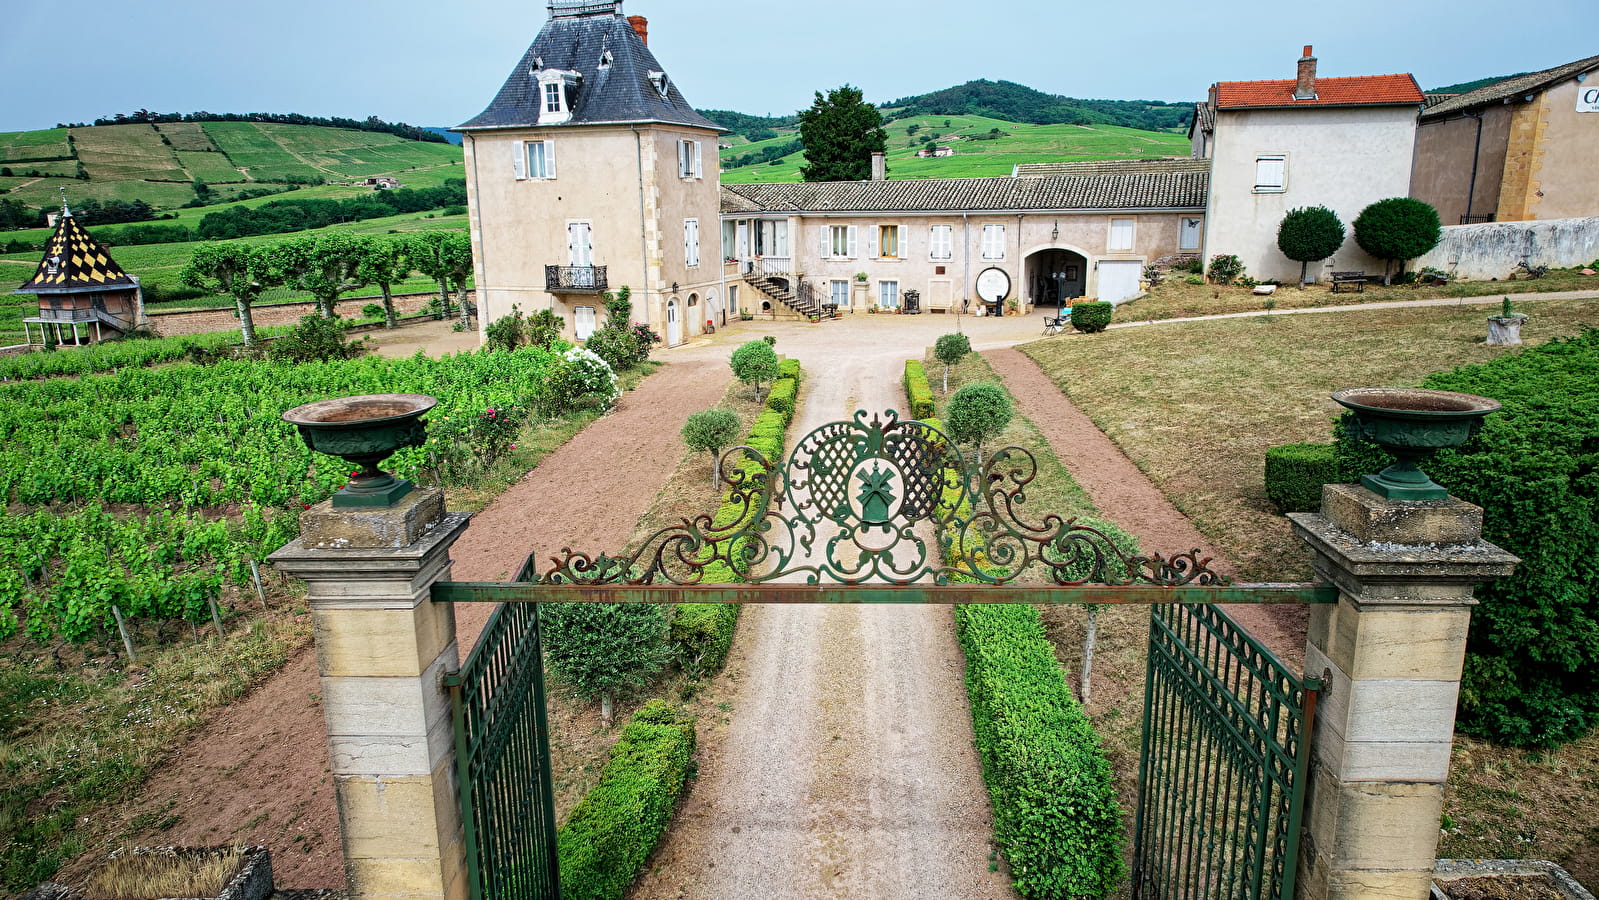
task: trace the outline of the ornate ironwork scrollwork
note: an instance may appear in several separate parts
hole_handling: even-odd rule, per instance
[[[801,439],[783,464],[743,445],[725,453],[721,467],[729,491],[719,512],[684,519],[651,535],[630,556],[589,555],[565,549],[539,582],[592,585],[636,585],[785,582],[854,584],[971,581],[1005,585],[1037,570],[1062,587],[1092,584],[1225,585],[1198,550],[1170,555],[1129,555],[1106,531],[1049,512],[1035,525],[1022,515],[1027,489],[1039,475],[1035,459],[1020,447],[1003,447],[976,471],[947,436],[924,421],[902,420],[891,410],[880,416],[857,412],[853,420],[824,424]]]

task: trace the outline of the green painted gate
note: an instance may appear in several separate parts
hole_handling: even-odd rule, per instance
[[[515,580],[505,583],[438,583],[431,588],[434,602],[502,602],[460,671],[445,677],[453,698],[459,791],[472,900],[559,900],[560,893],[537,609],[546,602],[665,603],[1136,603],[1152,605],[1150,667],[1135,866],[1135,896],[1152,900],[1291,898],[1309,725],[1308,684],[1284,668],[1212,603],[1331,603],[1337,593],[1325,584],[1230,585],[1195,551],[1170,555],[1126,555],[1105,533],[1053,514],[1031,522],[1021,514],[1038,467],[1020,448],[999,449],[979,468],[968,465],[945,434],[921,421],[901,421],[891,412],[822,426],[800,440],[786,461],[770,461],[748,446],[729,450],[721,467],[729,487],[723,515],[702,515],[661,530],[628,556],[590,555],[567,550],[542,572],[529,557]],[[1207,778],[1230,778],[1223,790],[1203,790]],[[1024,576],[1043,585],[1017,585]]]

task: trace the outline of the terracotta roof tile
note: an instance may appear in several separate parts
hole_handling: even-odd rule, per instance
[[[1296,84],[1294,79],[1252,81],[1221,82],[1216,85],[1216,109],[1221,110],[1251,108],[1331,106],[1423,104],[1425,97],[1411,74],[1318,78],[1315,83],[1316,97],[1310,100],[1294,100],[1293,95]]]

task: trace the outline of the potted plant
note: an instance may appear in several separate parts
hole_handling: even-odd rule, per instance
[[[1006,298],[1005,304],[1006,316],[1014,316],[1019,314],[1019,298],[1015,297]]]
[[[1520,328],[1530,317],[1526,314],[1512,311],[1510,297],[1504,296],[1501,311],[1498,315],[1488,317],[1489,328],[1486,344],[1490,346],[1516,346],[1522,344]]]
[[[868,273],[864,272],[859,272],[854,275],[854,280],[860,283],[864,283],[868,281]]]

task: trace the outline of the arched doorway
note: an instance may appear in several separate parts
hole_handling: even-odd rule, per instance
[[[1085,295],[1088,265],[1084,255],[1070,250],[1051,248],[1036,252],[1026,259],[1025,271],[1029,295],[1036,307],[1059,309],[1070,304],[1071,300]]]
[[[681,333],[678,302],[675,297],[668,301],[666,309],[666,340],[667,346],[675,346],[681,342]]]

